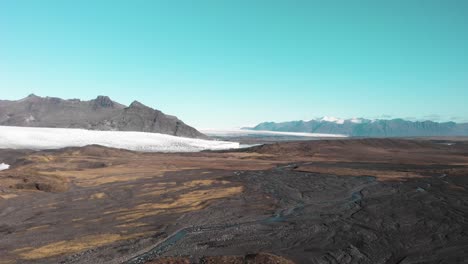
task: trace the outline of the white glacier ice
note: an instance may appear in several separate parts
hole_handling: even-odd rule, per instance
[[[229,129],[225,130],[217,129],[208,129],[204,130],[201,130],[201,132],[209,136],[234,136],[257,135],[275,135],[294,136],[301,137],[324,138],[340,138],[347,137],[346,135],[338,134],[327,134],[317,133],[295,132],[269,131],[265,130],[260,130],[238,129]]]
[[[0,171],[9,169],[10,165],[4,163],[0,163]]]
[[[0,126],[0,148],[23,149],[55,149],[67,147],[78,147],[95,144],[109,147],[148,152],[195,152],[205,150],[235,149],[240,147],[239,143],[235,142],[218,141],[178,137],[164,134],[139,132],[113,131],[99,131],[79,129],[54,128],[18,127],[10,126]]]

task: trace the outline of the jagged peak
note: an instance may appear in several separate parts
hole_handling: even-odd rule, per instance
[[[112,107],[114,106],[114,102],[107,96],[100,95],[96,97],[97,98],[93,100],[95,106],[98,107],[104,107],[102,108]]]
[[[110,100],[110,97],[108,96],[102,95],[98,95],[96,98],[96,100],[101,99],[106,99]]]
[[[132,102],[129,107],[132,108],[151,108],[147,106],[136,100]]]
[[[26,97],[22,99],[18,100],[21,101],[35,101],[43,98],[36,95],[33,93],[32,93],[30,94]]]

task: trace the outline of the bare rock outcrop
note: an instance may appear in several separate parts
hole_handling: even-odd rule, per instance
[[[167,115],[160,111],[147,106],[135,100],[129,107],[111,100],[108,96],[99,96],[95,99],[87,101],[76,99],[65,100],[53,97],[40,97],[32,94],[27,97],[20,100],[14,101],[0,100],[0,126],[9,126],[42,127],[73,128],[80,128],[94,130],[136,131],[160,133],[177,136],[195,138],[205,138],[207,137],[191,126],[187,125],[176,117]]]

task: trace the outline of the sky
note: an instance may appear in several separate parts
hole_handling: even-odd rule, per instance
[[[93,99],[98,95],[106,95],[119,102],[129,105],[134,99],[175,116],[199,129],[247,127],[265,121],[309,120],[320,116],[384,118],[428,119],[438,121],[468,121],[468,1],[460,0],[346,0],[308,1],[292,0],[134,0],[130,1],[106,0],[1,0],[0,5],[0,99],[16,100],[31,94],[67,98]]]

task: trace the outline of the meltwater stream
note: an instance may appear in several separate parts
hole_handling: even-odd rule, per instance
[[[337,202],[339,201],[327,201],[325,202],[310,204],[299,203],[295,206],[284,209],[273,215],[263,219],[238,223],[223,225],[192,227],[183,228],[175,232],[162,241],[156,244],[152,249],[125,262],[125,264],[142,264],[148,261],[156,258],[164,253],[169,248],[188,235],[192,233],[221,230],[234,227],[238,227],[243,225],[262,224],[271,224],[275,223],[286,222],[288,217],[308,206],[314,206]],[[370,181],[369,183],[353,189],[351,195],[347,198],[341,201],[345,201],[345,206],[360,202],[363,197],[361,191],[370,184],[375,184],[375,177],[369,177]],[[291,166],[283,166],[284,170],[285,169]]]

